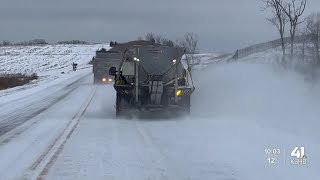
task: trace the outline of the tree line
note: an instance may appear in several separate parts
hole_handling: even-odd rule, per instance
[[[11,42],[7,40],[4,40],[1,44],[0,42],[0,46],[20,46],[35,45],[44,45],[49,44],[45,41],[47,40],[41,39],[35,39],[33,40],[25,41],[14,43]]]
[[[164,46],[175,47],[179,47],[184,48],[187,54],[195,54],[199,53],[198,43],[199,39],[199,37],[197,34],[193,33],[187,33],[182,37],[175,39],[177,40],[172,40],[165,37],[161,35],[153,33],[154,32],[150,32],[145,35],[144,39],[140,37],[139,36],[138,40],[144,40],[153,42]]]
[[[49,44],[46,40],[42,39],[32,39],[34,40],[25,41],[14,43],[11,42],[7,40],[4,40],[1,44],[0,42],[0,46],[23,46],[40,45],[45,45]],[[69,41],[60,41],[56,43],[58,44],[89,44],[88,42],[79,40],[71,40]]]

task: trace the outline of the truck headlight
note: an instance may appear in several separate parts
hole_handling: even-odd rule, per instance
[[[108,82],[112,82],[112,79],[110,78],[109,77]]]
[[[106,78],[102,78],[102,81],[105,82],[107,81]]]

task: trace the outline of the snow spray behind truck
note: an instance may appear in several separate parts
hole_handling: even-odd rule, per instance
[[[94,83],[112,83],[114,79],[114,77],[110,76],[108,72],[109,72],[110,67],[118,66],[120,62],[121,58],[121,54],[119,52],[115,51],[107,51],[107,50],[103,48],[101,49],[96,51],[96,54],[94,58],[93,56],[93,67],[94,79]]]
[[[156,45],[135,45],[122,50],[122,57],[119,68],[114,67],[110,68],[109,74],[115,77],[114,87],[116,91],[116,116],[132,117],[132,115],[143,114],[149,112],[155,113],[155,112],[168,114],[169,115],[177,115],[181,113],[190,113],[190,98],[194,88],[191,75],[191,68],[183,65],[181,61],[182,57],[184,54],[184,49],[175,47],[171,47]]]

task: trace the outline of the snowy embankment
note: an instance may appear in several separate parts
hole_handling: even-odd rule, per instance
[[[184,55],[182,58],[182,62],[184,65],[186,69],[188,62],[192,64],[194,70],[197,70],[205,68],[212,64],[224,62],[232,58],[232,54],[228,54],[210,53],[202,53],[204,54],[186,55],[188,56]]]
[[[300,66],[307,67],[311,65],[314,63],[314,59],[313,61],[315,55],[312,48],[309,47],[309,45],[304,45],[306,46],[304,50],[303,49],[303,44],[298,43],[294,45],[294,51],[293,58],[291,58],[290,53],[290,45],[286,45],[286,59],[287,67],[297,68]],[[277,48],[270,49],[263,52],[256,53],[240,59],[238,61],[251,63],[266,64],[271,64],[277,66],[282,63],[283,52],[281,47],[277,47]],[[304,57],[303,55],[304,52]]]

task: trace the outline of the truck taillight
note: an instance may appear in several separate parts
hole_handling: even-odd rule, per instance
[[[182,93],[182,91],[181,90],[177,90],[176,95],[176,96],[180,96]]]

